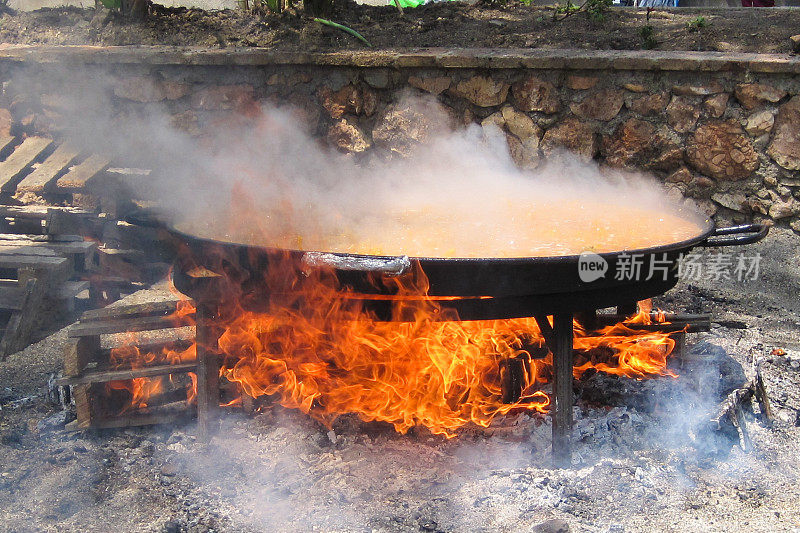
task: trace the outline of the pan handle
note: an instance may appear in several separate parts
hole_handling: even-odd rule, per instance
[[[770,227],[765,224],[749,224],[723,228],[718,228],[704,241],[699,245],[705,247],[712,247],[750,244],[760,241],[767,235]]]
[[[402,256],[381,258],[314,252],[308,252],[303,255],[302,262],[305,267],[330,267],[338,270],[357,271],[395,276],[402,275],[411,269],[411,262],[409,256]]]

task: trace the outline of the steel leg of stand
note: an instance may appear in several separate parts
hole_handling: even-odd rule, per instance
[[[202,442],[208,442],[218,428],[219,416],[219,372],[220,368],[218,355],[215,351],[216,339],[213,340],[215,330],[210,322],[214,312],[200,303],[196,310],[196,336],[197,358],[197,403],[198,425],[198,439]]]
[[[571,465],[571,445],[570,440],[573,418],[573,315],[569,313],[561,313],[553,315],[553,345],[550,349],[553,354],[553,398],[554,404],[552,408],[552,454],[555,465],[561,467],[567,467]]]

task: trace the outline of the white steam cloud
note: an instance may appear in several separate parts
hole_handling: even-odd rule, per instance
[[[603,168],[564,154],[542,161],[534,171],[522,171],[513,163],[503,133],[494,127],[450,129],[448,114],[432,99],[407,95],[397,106],[425,116],[430,126],[426,135],[405,158],[393,157],[385,147],[360,157],[334,151],[307,132],[297,110],[264,105],[257,116],[224,121],[195,138],[171,125],[172,116],[159,104],[135,107],[112,116],[110,100],[91,91],[75,98],[68,136],[92,150],[108,153],[123,163],[152,168],[159,178],[140,191],[158,202],[162,217],[188,232],[226,240],[313,250],[373,253],[385,255],[512,256],[573,254],[588,249],[610,250],[670,242],[695,235],[702,218],[691,208],[669,199],[653,178]],[[639,230],[633,241],[619,240],[634,216]],[[104,88],[110,83],[101,79],[94,86]],[[596,237],[601,230],[608,242]]]

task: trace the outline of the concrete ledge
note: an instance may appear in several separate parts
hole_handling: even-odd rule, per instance
[[[608,70],[661,71],[702,71],[706,72],[739,71],[800,74],[800,56],[787,54],[655,51],[627,51],[611,50],[593,51],[566,49],[445,49],[441,48],[384,50],[354,50],[330,52],[300,52],[282,51],[263,48],[223,49],[156,46],[121,46],[117,47],[91,46],[14,45],[0,44],[0,61],[48,64],[130,64],[168,66],[194,65],[247,66],[312,65],[321,66],[378,67],[406,68],[411,67],[446,68]]]

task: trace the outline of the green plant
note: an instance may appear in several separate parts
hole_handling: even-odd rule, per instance
[[[708,23],[704,16],[698,16],[693,19],[687,23],[688,31],[698,31],[708,25]]]
[[[348,27],[326,19],[318,18],[314,18],[314,21],[319,23],[345,32],[355,37],[369,47],[372,47],[371,43],[364,38],[361,34],[354,30]]]
[[[559,20],[557,15],[562,15],[561,20],[569,16],[579,12],[585,12],[590,21],[597,23],[602,23],[605,19],[606,13],[614,0],[587,0],[581,5],[574,4],[571,0],[567,0],[566,5],[556,4],[553,17],[554,20]]]
[[[567,4],[565,5],[556,4],[555,9],[554,16],[561,14],[565,16],[565,17],[577,12],[580,11],[583,6],[579,6],[575,4],[573,4],[571,0],[567,0]]]
[[[613,0],[587,0],[585,5],[588,18],[593,22],[600,23],[605,21],[606,13],[613,3]]]
[[[109,9],[118,11],[127,17],[135,20],[142,21],[146,19],[148,15],[151,3],[150,0],[99,0],[94,6],[99,8],[100,5]]]
[[[651,49],[655,48],[658,44],[654,34],[654,27],[648,24],[642,27],[639,32],[640,37],[642,40],[642,44],[643,48],[647,49]]]

